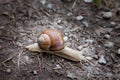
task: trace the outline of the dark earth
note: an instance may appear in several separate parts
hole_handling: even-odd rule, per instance
[[[102,5],[98,7],[93,3],[87,3],[82,0],[75,0],[68,2],[61,2],[61,0],[0,0],[0,80],[120,80],[120,0],[106,0]],[[77,50],[81,50],[81,45],[88,43],[92,46],[91,47],[88,52],[88,54],[84,54],[89,61],[90,62],[83,62],[85,61],[77,62],[71,61],[48,53],[44,53],[32,52],[25,49],[25,45],[26,46],[35,42],[36,42],[37,37],[45,28],[53,28],[57,29],[62,32],[65,41],[65,45]],[[112,13],[112,16],[106,18],[102,14],[106,12]]]

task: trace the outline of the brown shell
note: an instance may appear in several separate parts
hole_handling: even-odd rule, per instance
[[[39,47],[45,50],[49,50],[51,44],[50,40],[51,41],[49,36],[46,34],[40,34],[37,40]],[[41,42],[39,38],[45,39]]]
[[[42,46],[41,44],[40,45],[38,40],[38,44],[39,44],[40,48],[48,50],[48,47],[49,47],[49,50],[51,50],[51,51],[57,51],[63,49],[64,48],[64,40],[63,40],[62,34],[57,30],[56,29],[47,29],[45,30],[40,34],[41,36],[42,34],[47,34],[49,36],[49,38],[48,37],[45,37],[47,40],[45,40],[46,43],[44,43]],[[49,46],[46,46],[47,44],[49,44]],[[48,41],[49,39],[50,41]],[[49,43],[49,42],[51,42]],[[48,42],[47,41],[48,41]],[[45,48],[46,47],[46,48]]]

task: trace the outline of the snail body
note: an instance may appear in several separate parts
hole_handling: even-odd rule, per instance
[[[44,50],[57,51],[58,51],[64,48],[64,41],[62,35],[58,30],[54,29],[47,29],[43,31],[38,37],[37,42],[40,48]]]

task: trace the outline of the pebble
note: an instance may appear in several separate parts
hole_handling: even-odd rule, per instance
[[[104,57],[104,55],[101,55],[98,61],[100,64],[106,64],[107,63]]]
[[[103,12],[103,18],[110,19],[112,16],[112,12]]]
[[[85,21],[81,22],[86,26],[84,27],[89,27],[89,26],[87,21]]]
[[[24,56],[25,61],[29,61],[29,56]]]
[[[110,22],[111,27],[112,26],[116,26],[116,23],[114,22]]]
[[[20,42],[16,42],[17,45],[21,47],[22,46],[24,45]]]
[[[63,38],[65,42],[68,40],[68,37],[66,36]]]
[[[117,52],[119,55],[120,53],[120,47]]]
[[[83,49],[83,46],[78,46],[78,48],[79,50]]]
[[[90,57],[86,57],[87,60],[92,60],[94,58]]]
[[[34,41],[30,39],[27,40],[28,43],[32,43]]]
[[[11,69],[7,68],[9,69],[6,69],[7,74],[8,73],[11,73]]]
[[[79,20],[79,21],[84,19],[84,17],[82,16],[77,16],[76,19]]]
[[[94,58],[96,60],[100,59],[99,58],[98,55],[94,55],[93,59]]]
[[[67,71],[67,76],[66,74],[67,77],[72,79],[77,78],[76,73],[71,71]]]
[[[84,0],[85,3],[92,3],[94,1],[92,0]]]
[[[105,43],[104,46],[110,48],[114,46],[114,43],[113,42],[109,42],[109,41]]]
[[[60,29],[63,29],[63,26],[59,25],[55,26]]]
[[[37,75],[37,71],[35,70],[33,70],[33,74],[36,75]]]
[[[85,42],[89,43],[93,43],[95,41],[91,39],[86,39]]]
[[[60,65],[58,64],[57,63],[56,67],[52,68],[56,70],[57,69],[62,69]]]
[[[44,5],[46,4],[46,0],[40,0],[41,4]]]
[[[109,34],[105,34],[104,36],[105,38],[110,39],[111,37]]]
[[[47,8],[52,9],[53,8],[53,4],[49,4],[48,3]]]
[[[67,16],[72,16],[73,14],[74,13],[71,12],[67,13]]]
[[[68,33],[63,33],[67,36],[70,34]]]

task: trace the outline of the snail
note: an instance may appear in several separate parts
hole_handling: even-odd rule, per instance
[[[48,29],[44,30],[39,36],[38,35],[37,42],[27,46],[26,47],[28,50],[36,52],[46,52],[57,55],[58,56],[68,59],[73,61],[77,61],[86,60],[86,59],[82,54],[85,52],[81,51],[75,50],[66,46],[65,46],[62,34],[57,30],[55,29]]]
[[[47,29],[43,31],[38,37],[37,41],[40,48],[46,50],[54,51],[58,51],[64,48],[64,43],[62,35],[58,30],[54,29]]]

